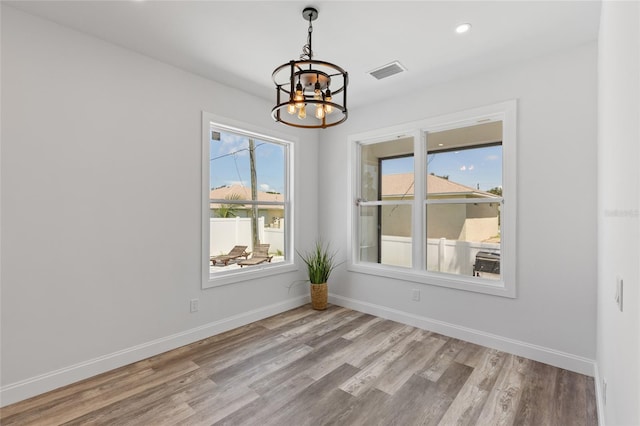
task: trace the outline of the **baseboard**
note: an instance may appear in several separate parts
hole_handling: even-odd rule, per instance
[[[594,377],[596,396],[596,400],[598,420],[598,426],[605,426],[604,403],[604,390],[602,387],[603,382],[599,371],[598,364],[596,361],[594,364]]]
[[[5,406],[52,390],[144,359],[197,341],[268,317],[305,304],[309,302],[309,295],[294,298],[254,310],[236,315],[181,332],[83,362],[4,386],[0,388],[0,406]]]
[[[449,323],[409,313],[383,306],[369,303],[333,294],[329,294],[329,301],[334,304],[420,328],[439,333],[443,335],[463,340],[534,360],[561,368],[590,376],[594,376],[595,361],[590,359],[525,342],[512,339],[478,330]]]

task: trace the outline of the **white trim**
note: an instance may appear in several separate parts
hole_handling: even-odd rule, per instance
[[[374,263],[360,263],[347,266],[348,271],[377,276],[383,276],[389,278],[413,282],[428,285],[432,285],[461,290],[512,298],[508,290],[497,280],[485,279],[481,277],[465,277],[454,274],[441,273],[432,271],[426,272],[425,271],[417,272],[413,269],[409,267],[396,266],[390,265],[382,265]]]
[[[253,279],[298,270],[293,254],[295,250],[294,241],[294,232],[295,210],[292,200],[295,189],[293,175],[294,171],[295,145],[298,141],[297,137],[266,129],[247,123],[225,118],[202,110],[202,125],[201,197],[202,201],[201,220],[201,288],[205,289],[228,285]],[[285,200],[281,202],[269,202],[259,201],[251,202],[243,201],[244,204],[257,205],[282,205],[285,213],[285,260],[276,265],[271,264],[255,265],[245,270],[239,270],[229,273],[212,275],[210,271],[209,238],[210,192],[209,147],[211,124],[218,129],[280,144],[285,147]]]
[[[309,303],[309,295],[293,298],[274,304],[239,314],[184,331],[89,360],[0,387],[0,403],[2,407],[55,389],[159,354],[268,317],[300,306]]]
[[[206,289],[224,286],[240,282],[249,281],[269,276],[281,274],[298,271],[300,267],[295,263],[285,263],[287,262],[269,263],[265,263],[254,265],[240,272],[230,271],[223,271],[216,274],[215,280],[209,280]],[[208,269],[206,274],[209,274]]]
[[[439,333],[443,335],[459,339],[527,358],[554,366],[590,376],[594,376],[595,360],[541,346],[497,335],[474,329],[445,322],[401,311],[383,306],[357,300],[334,294],[329,294],[330,303],[423,329]]]
[[[517,298],[516,272],[517,260],[516,226],[517,208],[516,172],[517,154],[517,100],[508,101],[429,118],[386,128],[369,131],[348,136],[350,166],[348,173],[349,185],[347,193],[349,206],[365,206],[384,205],[388,203],[399,204],[398,201],[382,201],[360,202],[356,200],[361,196],[360,173],[361,167],[360,148],[370,144],[390,141],[403,137],[414,136],[414,172],[416,176],[427,174],[422,165],[426,160],[426,141],[428,133],[441,131],[495,121],[502,121],[502,169],[503,173],[502,186],[504,196],[496,199],[469,199],[423,200],[425,192],[421,180],[416,179],[415,196],[413,202],[412,227],[413,247],[412,268],[401,268],[364,262],[360,262],[359,241],[361,241],[358,212],[357,208],[350,207],[347,225],[348,235],[348,270],[415,282],[511,298]],[[426,221],[426,209],[423,205],[466,203],[494,203],[501,203],[503,210],[502,219],[500,224],[501,244],[501,270],[500,279],[493,281],[460,275],[435,273],[426,269],[426,243],[424,225]]]

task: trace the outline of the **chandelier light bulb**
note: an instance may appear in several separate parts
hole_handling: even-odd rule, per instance
[[[303,107],[304,105],[304,96],[301,83],[299,81],[296,86],[295,96],[294,94],[295,107],[299,109]]]
[[[302,104],[302,107],[299,108],[298,117],[301,120],[306,118],[306,108],[305,104]]]
[[[287,110],[289,114],[295,114],[296,110],[296,106],[295,103],[291,102],[290,102],[287,107]]]
[[[316,80],[314,91],[314,99],[317,100],[322,100],[322,93],[320,83],[317,81]]]
[[[332,100],[331,91],[327,88],[325,95],[325,101],[327,102],[331,102]],[[332,106],[330,104],[326,104],[325,109],[325,110],[327,114],[331,114],[333,110]]]
[[[325,113],[324,108],[322,104],[317,104],[316,108],[315,115],[316,118],[321,120],[322,119],[325,117]]]

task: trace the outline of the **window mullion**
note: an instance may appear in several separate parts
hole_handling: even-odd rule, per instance
[[[425,264],[426,254],[425,256],[426,242],[424,228],[425,224],[424,220],[423,205],[422,201],[425,197],[426,185],[424,176],[426,176],[426,156],[424,138],[424,134],[417,130],[413,133],[414,147],[414,194],[412,220],[412,242],[413,240],[412,260],[413,270],[424,270],[426,266]]]
[[[503,197],[497,197],[495,198],[458,198],[436,199],[432,199],[426,200],[426,204],[432,205],[439,204],[482,204],[503,203]]]

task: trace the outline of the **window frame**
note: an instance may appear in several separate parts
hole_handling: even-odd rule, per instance
[[[250,124],[222,117],[203,111],[202,116],[202,132],[201,209],[201,285],[202,289],[217,287],[264,277],[298,270],[293,253],[295,252],[294,241],[295,218],[294,213],[294,148],[297,140],[293,137],[270,130],[260,128]],[[248,136],[268,142],[277,143],[284,146],[285,156],[285,174],[284,179],[285,191],[283,203],[273,202],[243,200],[242,204],[272,204],[283,205],[285,218],[284,225],[284,232],[285,258],[283,262],[261,264],[226,272],[210,273],[210,145],[211,129],[212,125],[220,130]]]
[[[438,116],[396,126],[370,131],[349,136],[349,155],[350,159],[349,178],[350,183],[348,194],[349,199],[348,234],[348,263],[347,267],[349,271],[474,292],[512,298],[516,298],[516,235],[517,193],[516,189],[517,101],[512,100],[486,106]],[[426,234],[427,204],[438,204],[436,200],[426,201],[426,179],[416,178],[420,176],[426,176],[427,154],[427,146],[426,141],[428,133],[449,130],[484,123],[491,121],[502,121],[502,186],[503,192],[501,201],[501,274],[500,281],[431,271],[426,270],[427,239]],[[369,204],[359,200],[361,159],[360,154],[362,146],[410,136],[414,136],[414,167],[415,181],[412,220],[412,268],[360,262],[359,244],[360,238],[359,206]],[[451,203],[452,199],[442,202]]]

